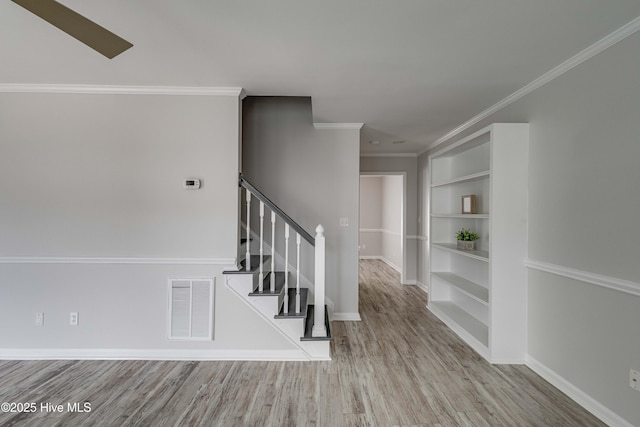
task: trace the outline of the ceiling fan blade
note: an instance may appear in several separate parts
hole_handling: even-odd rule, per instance
[[[11,0],[46,21],[100,53],[110,59],[111,59],[133,46],[133,44],[125,40],[90,20],[86,18],[65,6],[53,0]]]

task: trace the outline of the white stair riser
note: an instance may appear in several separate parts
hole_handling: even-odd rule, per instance
[[[304,319],[300,318],[280,319],[282,318],[275,319],[274,317],[274,322],[276,326],[290,337],[295,340],[299,340],[304,334]]]
[[[253,289],[255,280],[255,275],[245,274],[227,274],[225,280],[227,285],[235,290],[239,294],[249,294]]]
[[[262,313],[269,317],[275,316],[278,312],[278,298],[275,296],[247,296],[245,299]]]

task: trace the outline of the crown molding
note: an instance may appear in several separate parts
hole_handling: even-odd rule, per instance
[[[314,123],[313,125],[315,129],[344,129],[359,130],[363,127],[364,123]]]
[[[137,95],[185,95],[208,96],[226,96],[243,97],[244,92],[243,88],[237,87],[200,87],[178,86],[133,86],[111,85],[85,85],[63,84],[20,84],[6,83],[0,85],[0,93],[55,93],[78,94],[114,94]]]
[[[567,72],[610,47],[639,31],[640,31],[640,16],[633,20],[598,41],[539,77],[523,87],[450,131],[430,144],[418,154],[421,155],[456,136],[493,114],[509,105]]]
[[[418,153],[362,153],[361,152],[360,157],[397,157],[414,158],[418,157]]]

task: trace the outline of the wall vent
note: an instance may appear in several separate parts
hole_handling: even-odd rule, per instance
[[[168,338],[178,340],[212,340],[213,338],[214,279],[169,279],[169,288]]]

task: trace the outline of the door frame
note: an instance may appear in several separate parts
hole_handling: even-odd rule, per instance
[[[401,171],[395,172],[393,171],[386,171],[382,172],[360,172],[359,177],[368,176],[402,176],[401,213],[400,217],[401,219],[401,233],[400,240],[402,264],[400,267],[400,280],[401,284],[409,284],[406,282],[407,272],[407,236],[406,232],[407,216],[407,171]],[[360,228],[358,231],[358,238],[360,241]],[[360,242],[358,244],[360,247]]]

